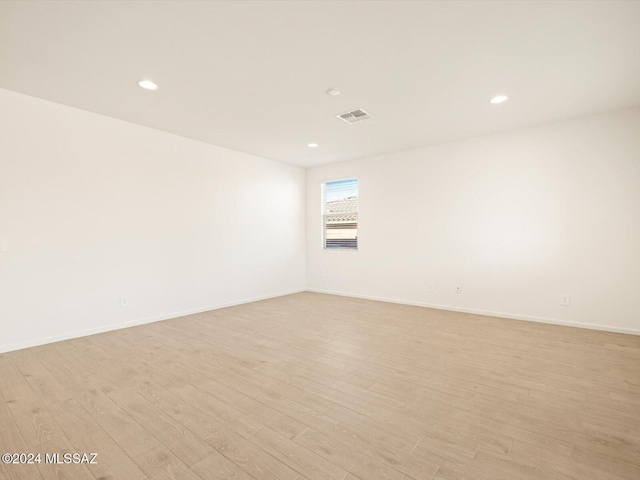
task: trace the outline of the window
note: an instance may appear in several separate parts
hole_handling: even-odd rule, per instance
[[[357,249],[358,203],[358,179],[351,179],[324,183],[323,188],[323,243],[325,249]]]

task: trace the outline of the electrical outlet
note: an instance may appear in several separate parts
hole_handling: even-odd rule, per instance
[[[0,252],[6,252],[8,249],[8,241],[7,237],[0,237]]]
[[[461,294],[461,285],[460,287],[459,285],[455,287],[455,293],[457,294]]]
[[[435,290],[434,284],[433,282],[429,282],[428,285],[428,291],[430,292],[434,292]]]
[[[566,306],[570,306],[570,296],[567,294],[561,294],[561,305]]]
[[[129,303],[128,301],[128,297],[123,296],[121,297],[120,298],[120,306],[123,307],[128,307]]]

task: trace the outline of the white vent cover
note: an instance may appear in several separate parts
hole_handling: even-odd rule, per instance
[[[337,115],[337,117],[345,121],[346,123],[351,124],[357,123],[364,120],[371,118],[371,115],[362,109],[358,109]]]

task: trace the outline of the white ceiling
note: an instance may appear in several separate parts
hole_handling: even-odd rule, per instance
[[[24,93],[211,143],[305,167],[433,144],[640,104],[640,2],[518,1],[418,2],[388,1],[233,1],[201,2],[181,1],[111,2],[4,1],[0,3],[0,87]],[[375,117],[353,126],[343,122],[334,115],[357,108],[365,109]],[[161,87],[155,92],[143,91],[135,83],[148,77]],[[496,93],[506,93],[511,100],[498,106],[487,102]],[[330,87],[339,87],[343,94],[333,98],[324,93]],[[308,149],[309,142],[320,143],[320,148]]]

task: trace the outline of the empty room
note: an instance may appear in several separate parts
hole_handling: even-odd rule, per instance
[[[640,1],[592,1],[150,0],[0,0],[0,480],[640,480]]]

